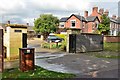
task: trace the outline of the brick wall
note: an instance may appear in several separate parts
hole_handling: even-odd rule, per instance
[[[71,20],[75,20],[75,27],[72,28],[76,28],[81,29],[81,21],[77,18],[74,16],[73,16],[69,19],[68,20],[65,25],[67,29],[68,28],[71,28]]]
[[[120,42],[120,36],[104,36],[104,42]]]

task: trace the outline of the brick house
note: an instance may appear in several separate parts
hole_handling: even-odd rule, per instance
[[[94,7],[92,8],[92,12],[88,17],[88,11],[86,11],[84,12],[84,16],[80,16],[80,15],[73,14],[69,17],[64,17],[60,19],[59,28],[60,32],[65,31],[64,29],[66,28],[67,29],[79,29],[82,31],[80,32],[87,33],[92,33],[96,31],[99,23],[101,22],[101,18],[102,14],[104,14],[109,15],[107,14],[109,13],[107,9],[104,13],[104,9],[100,9],[98,13],[98,7]]]
[[[111,19],[110,17],[110,35],[115,36],[117,36],[120,31],[120,17],[116,18],[116,16],[114,14]]]

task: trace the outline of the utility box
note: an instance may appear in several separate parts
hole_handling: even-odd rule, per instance
[[[19,48],[22,48],[27,47],[27,28],[28,26],[27,25],[15,24],[9,24],[11,23],[5,25],[5,29],[3,39],[4,37],[3,41],[4,39],[4,45],[6,48],[6,54],[5,54],[7,59],[9,60],[12,59],[18,59],[19,57]]]
[[[19,53],[20,57],[19,59],[20,63],[19,61],[19,67],[21,71],[23,71],[34,70],[34,48],[19,48]]]

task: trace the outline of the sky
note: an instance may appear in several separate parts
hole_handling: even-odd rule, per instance
[[[7,23],[8,19],[9,21],[10,19],[11,23],[18,24],[24,24],[29,23],[32,27],[34,24],[34,19],[38,18],[40,14],[52,14],[60,19],[62,17],[68,17],[72,14],[79,14],[83,16],[84,15],[84,11],[87,10],[90,16],[92,9],[92,7],[97,6],[100,10],[100,8],[104,8],[104,10],[108,9],[109,11],[109,16],[112,16],[114,13],[114,15],[118,15],[118,4],[119,0],[0,0],[0,23]]]

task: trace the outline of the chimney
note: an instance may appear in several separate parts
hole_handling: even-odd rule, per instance
[[[103,13],[107,16],[109,15],[109,11],[107,10]]]
[[[116,19],[116,15],[112,15],[112,19]]]
[[[93,11],[91,12],[98,12],[98,7],[93,7]]]
[[[10,24],[10,21],[6,22],[9,24]]]
[[[88,11],[84,11],[84,16],[85,18],[88,17]]]
[[[100,14],[102,15],[104,13],[104,9],[102,7],[99,11]]]
[[[29,26],[29,23],[26,23],[27,26]]]

